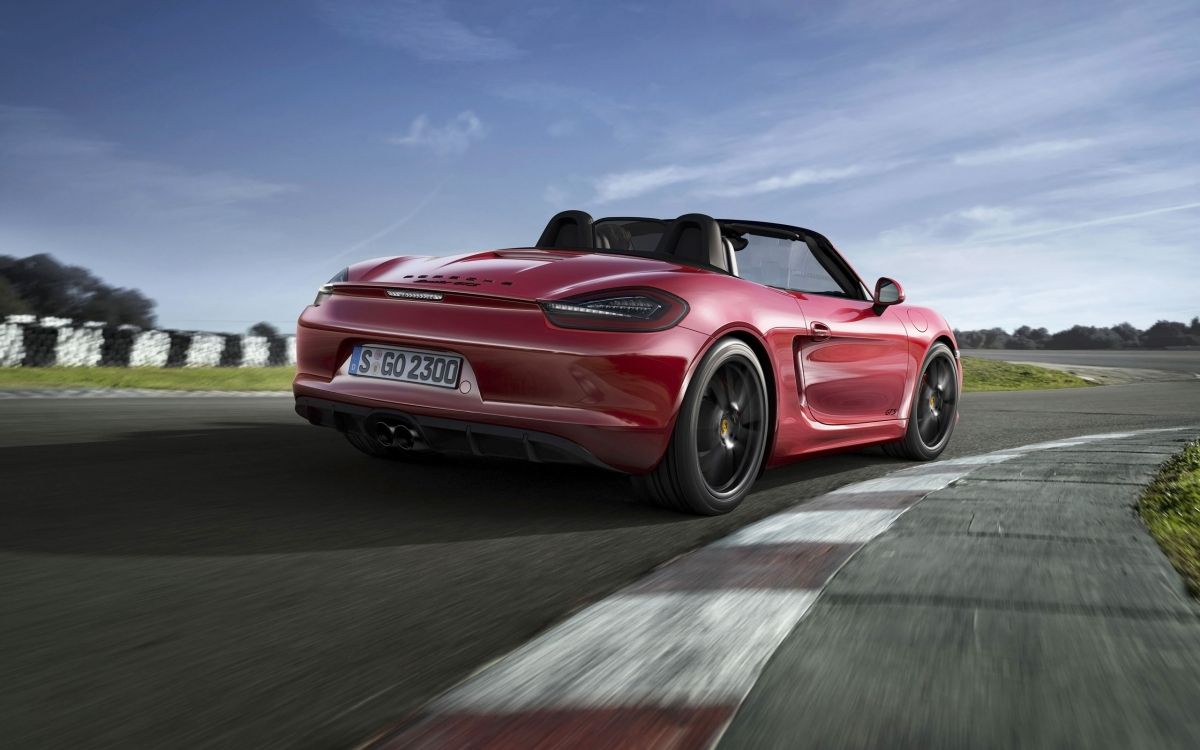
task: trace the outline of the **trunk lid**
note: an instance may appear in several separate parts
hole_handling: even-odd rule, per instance
[[[412,257],[387,260],[372,267],[354,283],[435,290],[526,300],[556,298],[604,286],[636,286],[664,273],[710,273],[705,270],[664,260],[608,253],[521,248],[490,251],[443,257]]]

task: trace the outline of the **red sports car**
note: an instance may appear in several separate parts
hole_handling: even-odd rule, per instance
[[[896,456],[929,461],[944,451],[956,423],[961,374],[953,332],[931,309],[907,306],[899,282],[881,277],[871,292],[824,236],[800,227],[687,214],[674,220],[622,217],[595,219],[581,211],[565,211],[553,217],[534,247],[496,250],[446,257],[391,257],[356,263],[330,279],[298,319],[296,411],[312,423],[341,430],[353,446],[374,457],[405,458],[457,453],[552,462],[580,462],[628,473],[640,495],[658,504],[702,514],[725,513],[740,504],[763,469],[792,459],[877,443]]]

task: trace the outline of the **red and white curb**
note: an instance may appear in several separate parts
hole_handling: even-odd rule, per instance
[[[927,494],[944,488],[982,466],[999,463],[1029,452],[1170,430],[1144,430],[1077,437],[912,467],[881,478],[851,484],[740,529],[732,535],[668,563],[640,581],[583,610],[480,671],[432,702],[414,719],[377,736],[363,747],[373,750],[464,748],[693,748],[714,746],[774,651],[812,607],[827,583],[850,557]]]

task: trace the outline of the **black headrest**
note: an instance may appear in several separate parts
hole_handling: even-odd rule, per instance
[[[719,225],[712,217],[702,214],[687,214],[680,216],[668,225],[656,248],[656,252],[672,255],[684,260],[703,263],[728,271],[725,250]]]
[[[593,219],[587,212],[573,210],[567,210],[556,214],[547,225],[534,247],[547,249],[566,248],[594,248],[594,242]]]

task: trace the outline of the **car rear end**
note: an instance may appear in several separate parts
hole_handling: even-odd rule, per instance
[[[297,412],[312,423],[361,434],[403,450],[457,452],[541,461],[590,463],[632,473],[648,471],[663,455],[687,374],[706,337],[674,324],[613,331],[611,315],[578,310],[599,297],[603,306],[615,295],[635,300],[643,296],[670,304],[674,297],[651,289],[568,297],[560,303],[534,298],[528,283],[522,295],[499,283],[488,288],[404,277],[354,281],[353,275],[328,285],[299,318],[297,341],[297,375],[294,382]]]

